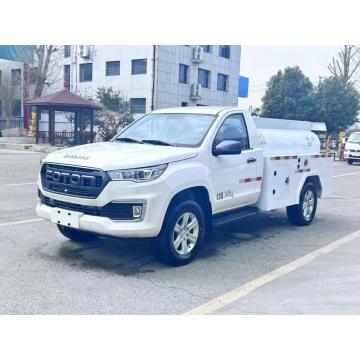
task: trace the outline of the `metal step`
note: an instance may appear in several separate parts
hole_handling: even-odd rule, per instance
[[[216,226],[224,224],[230,222],[245,218],[249,216],[257,214],[260,210],[258,208],[248,206],[250,207],[245,207],[238,209],[228,211],[216,214],[213,217],[213,225]]]

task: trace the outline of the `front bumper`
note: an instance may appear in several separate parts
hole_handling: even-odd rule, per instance
[[[137,201],[146,203],[144,215],[141,220],[113,220],[104,216],[95,216],[87,214],[80,215],[79,220],[79,229],[104,235],[118,237],[135,238],[154,237],[159,234],[171,195],[171,190],[166,183],[158,180],[146,183],[138,183],[122,181],[110,181],[97,198],[95,199],[67,196],[46,191],[42,188],[40,179],[38,182],[38,186],[41,193],[46,197],[64,202],[88,206],[93,206],[102,207],[111,202],[115,201],[132,202]],[[39,201],[36,207],[36,211],[39,216],[47,220],[51,221],[51,215],[54,207],[48,206]]]
[[[344,155],[345,160],[351,159],[356,160],[360,160],[360,152],[352,152],[346,151],[345,150]]]

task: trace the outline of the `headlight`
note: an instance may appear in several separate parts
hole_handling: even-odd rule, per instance
[[[133,169],[117,170],[108,171],[107,173],[111,180],[116,181],[129,181],[142,182],[155,180],[161,176],[167,168],[168,164],[164,164],[150,167]]]

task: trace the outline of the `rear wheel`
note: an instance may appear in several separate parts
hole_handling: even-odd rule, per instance
[[[98,235],[93,233],[75,229],[61,225],[57,225],[59,230],[63,236],[64,236],[70,240],[76,242],[90,242],[94,241],[98,239]]]
[[[317,192],[315,186],[311,183],[306,183],[303,188],[300,195],[300,200],[299,204],[293,205],[287,207],[287,215],[290,222],[296,225],[304,226],[309,225],[312,221],[315,215],[317,207]]]
[[[205,230],[205,223],[203,211],[197,202],[190,200],[186,200],[169,209],[164,222],[163,227],[159,236],[153,240],[153,249],[155,257],[161,261],[169,265],[176,266],[184,265],[192,261],[196,256],[200,246],[204,238]]]

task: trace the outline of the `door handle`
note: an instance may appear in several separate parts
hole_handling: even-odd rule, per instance
[[[252,163],[257,161],[257,159],[252,157],[251,157],[247,159],[247,163]]]

